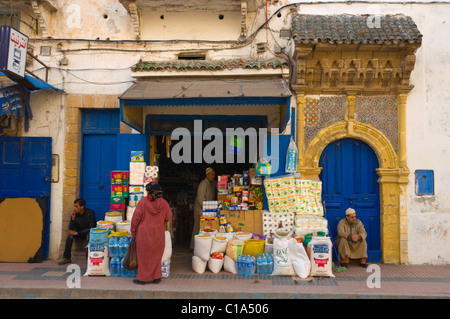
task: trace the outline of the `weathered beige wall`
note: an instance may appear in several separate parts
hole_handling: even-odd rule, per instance
[[[203,42],[134,42],[135,32],[132,19],[123,6],[116,0],[58,0],[58,12],[43,12],[51,39],[44,38],[33,39],[34,35],[30,33],[30,44],[35,47],[35,52],[39,54],[41,46],[51,46],[52,56],[38,56],[52,68],[49,74],[49,83],[63,89],[70,94],[120,96],[133,82],[129,68],[140,60],[157,60],[174,59],[178,53],[193,50],[205,51],[210,59],[249,57],[261,59],[274,58],[274,49],[278,44],[290,52],[289,39],[279,37],[279,29],[290,29],[290,9],[305,14],[370,14],[376,12],[382,14],[402,14],[411,16],[424,36],[422,46],[416,53],[416,65],[411,77],[411,82],[415,87],[408,95],[406,109],[406,159],[409,170],[409,182],[402,191],[399,206],[402,214],[399,227],[407,230],[407,243],[398,243],[408,251],[407,258],[410,263],[450,264],[449,230],[450,198],[447,194],[450,187],[450,169],[447,163],[450,134],[448,128],[450,114],[447,105],[450,98],[449,57],[450,43],[438,35],[449,34],[448,17],[450,13],[450,4],[417,4],[401,1],[397,4],[383,4],[381,0],[372,4],[347,3],[302,5],[298,8],[291,7],[280,11],[280,17],[276,16],[269,23],[270,30],[262,29],[251,43],[243,45]],[[191,26],[192,34],[187,27],[179,36],[196,39],[204,37],[220,39],[235,39],[241,25],[228,24],[220,34],[217,29],[221,22],[229,22],[226,14],[224,20],[215,21],[216,13],[210,13],[212,27],[202,28],[200,22],[188,15],[177,18],[191,17],[184,22],[185,26]],[[175,38],[183,22],[176,22],[175,27],[170,23],[165,28],[155,12],[142,15],[153,18],[142,22],[142,35],[154,39],[162,36]],[[435,174],[435,195],[417,197],[414,190],[414,172],[418,169],[433,169]],[[249,13],[246,26],[250,35],[266,20],[265,1],[261,1],[256,12]],[[62,184],[52,187],[52,208],[54,214],[60,214],[57,203],[66,201]],[[58,103],[62,103],[67,109],[66,123],[73,120],[68,101],[52,102],[51,114],[60,108]],[[47,134],[45,125],[41,125],[36,111],[36,123],[32,123],[32,135]],[[278,8],[293,1],[269,1],[268,16],[272,15]],[[73,132],[65,131],[58,135],[58,142],[74,140]],[[256,42],[267,42],[270,50],[259,55],[256,50]],[[61,241],[53,232],[59,232],[52,227],[51,247],[60,246],[52,241]],[[157,37],[150,30],[151,25],[165,31]],[[41,65],[36,64],[31,67],[40,76],[44,75]],[[36,102],[36,108],[45,108],[46,101]],[[64,153],[60,145],[54,147],[63,159]],[[171,21],[171,14],[167,14],[163,22]],[[93,41],[70,41],[70,39],[89,39]],[[213,30],[214,36],[205,32]],[[209,20],[206,15],[200,19]],[[59,65],[62,60],[68,64]]]

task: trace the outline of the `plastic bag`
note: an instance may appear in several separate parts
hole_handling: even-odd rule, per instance
[[[100,227],[90,228],[90,230],[89,245],[104,246],[108,246],[108,229]]]
[[[291,260],[295,271],[298,276],[303,279],[307,278],[309,276],[311,269],[311,263],[309,258],[302,244],[297,242],[296,238],[292,238],[288,240],[288,249]]]
[[[169,231],[165,231],[165,247],[161,262],[163,263],[163,262],[168,260],[171,258],[172,252],[172,244],[171,235]]]
[[[296,145],[292,137],[291,137],[287,152],[286,163],[285,172],[288,173],[295,173],[297,170],[297,158],[298,150]]]
[[[245,241],[244,252],[245,255],[249,255],[253,256],[257,258],[259,254],[263,254],[264,253],[265,245],[265,240],[249,239]]]
[[[235,261],[237,261],[237,257],[241,254],[243,253],[245,242],[241,240],[237,239],[232,239],[234,240],[229,241],[227,245],[226,254],[228,256],[234,260]]]
[[[123,261],[123,267],[129,270],[133,270],[137,268],[137,260],[136,245],[136,241],[135,237],[132,237],[131,239]]]
[[[282,234],[277,232],[275,235],[273,246],[274,254],[274,270],[272,275],[294,276],[295,274],[291,259],[289,255],[288,245],[288,241],[291,237],[291,233]]]

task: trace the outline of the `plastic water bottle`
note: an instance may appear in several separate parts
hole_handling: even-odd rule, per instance
[[[122,268],[123,270],[122,258],[118,257],[116,257],[117,259],[117,277],[122,277]]]
[[[237,274],[241,276],[243,276],[243,256],[241,253],[239,256],[238,254],[237,261]]]
[[[262,274],[269,274],[267,261],[267,257],[265,253],[262,256],[261,260]]]
[[[121,260],[120,258],[121,273],[121,277],[129,277],[129,270],[124,267],[123,266],[123,260],[125,258],[122,258]]]
[[[251,261],[250,274],[250,276],[253,276],[255,274],[256,270],[256,262],[255,257],[251,255],[250,257]]]
[[[258,254],[257,261],[256,259],[257,263],[257,274],[263,274],[262,263],[262,258],[261,254]]]
[[[118,245],[117,253],[116,257],[123,257],[122,254],[123,238],[124,237],[120,237],[118,238],[118,242],[117,247]]]
[[[240,274],[241,276],[245,276],[245,259],[243,254],[242,254],[238,256],[240,261]]]
[[[119,272],[119,262],[117,257],[113,257],[111,260],[110,265],[110,272],[112,277],[118,277],[120,273]]]
[[[241,274],[242,276],[246,276],[246,260],[245,255],[242,254],[240,255],[241,259],[240,258],[241,266]]]
[[[129,246],[130,240],[130,238],[128,237],[124,237],[125,241],[124,239],[124,250],[123,257],[125,257],[127,251]]]
[[[246,276],[251,276],[251,259],[249,255],[246,255]]]
[[[127,238],[123,236],[119,238],[119,257],[123,258],[125,256],[127,247]]]
[[[114,257],[119,257],[120,250],[120,246],[119,239],[118,237],[112,236],[115,237],[114,242],[113,240],[114,246]]]
[[[109,253],[110,257],[115,257],[115,242],[117,238],[115,236],[111,236],[109,239],[108,245],[109,247]]]
[[[268,259],[267,266],[268,274],[272,274],[274,267],[272,254],[270,253],[269,253],[268,257],[267,261]]]

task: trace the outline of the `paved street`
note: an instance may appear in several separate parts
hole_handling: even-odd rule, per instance
[[[131,278],[95,277],[81,277],[80,288],[68,288],[67,281],[72,272],[67,272],[67,265],[61,266],[54,260],[35,264],[23,263],[0,263],[0,298],[58,298],[75,299],[79,298],[122,299],[151,298],[178,299],[252,299],[265,298],[269,299],[326,298],[374,298],[450,298],[450,266],[404,265],[392,265],[378,264],[380,277],[379,286],[374,278],[376,273],[352,264],[345,272],[335,273],[335,278],[324,278],[318,277],[303,279],[298,277],[286,276],[256,275],[249,277],[238,276],[224,271],[215,274],[207,270],[202,274],[196,274],[191,267],[192,254],[184,250],[174,249],[171,261],[170,276],[159,284],[137,285],[133,283]],[[82,276],[86,270],[86,261],[81,255],[72,261],[80,267]]]

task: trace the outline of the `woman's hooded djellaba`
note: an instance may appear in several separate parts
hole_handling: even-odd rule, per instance
[[[162,198],[163,193],[158,183],[152,182],[146,185],[147,196],[141,199],[138,203],[132,218],[131,227],[131,235],[136,238],[136,249],[138,266],[137,271],[137,280],[133,281],[136,283],[156,283],[160,282],[161,276],[161,261],[165,247],[165,224],[172,219],[172,211],[166,200]]]

